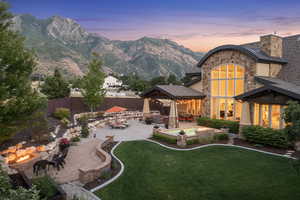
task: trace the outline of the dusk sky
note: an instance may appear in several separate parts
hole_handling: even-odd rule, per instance
[[[300,33],[300,0],[150,0],[146,1],[140,0],[32,0],[7,0],[11,5],[11,11],[15,14],[23,14],[28,13],[40,18],[46,18],[52,16],[57,15],[74,19],[88,31],[97,33],[110,39],[131,40],[137,39],[145,36],[171,39],[184,46],[196,51],[206,51],[222,44],[238,44],[257,41],[260,35],[268,34],[276,32],[282,36],[286,36]]]

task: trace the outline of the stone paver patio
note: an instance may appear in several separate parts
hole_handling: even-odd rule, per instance
[[[58,183],[64,183],[74,181],[78,179],[79,177],[79,173],[78,169],[81,168],[95,168],[101,164],[102,162],[100,158],[96,155],[96,147],[101,144],[102,141],[98,139],[81,139],[77,146],[71,146],[69,150],[68,156],[66,158],[66,163],[63,169],[62,169],[53,175],[55,179]]]
[[[103,142],[106,138],[106,136],[115,136],[114,139],[116,141],[124,141],[141,140],[149,138],[153,135],[152,134],[154,124],[152,125],[147,125],[143,123],[136,120],[132,120],[128,121],[130,125],[128,128],[124,129],[113,129],[108,126],[106,126],[103,128],[99,128],[95,129],[91,135],[92,137],[95,133],[96,134],[96,138],[100,138]],[[191,122],[193,123],[187,122],[180,122],[179,126],[181,127],[179,128],[186,128],[190,127],[197,126],[196,122]],[[158,125],[163,127],[163,124]]]
[[[97,128],[91,135],[96,134],[96,138],[100,138],[103,142],[106,138],[106,136],[115,136],[114,139],[116,141],[122,141],[141,140],[146,139],[151,137],[152,135],[153,125],[147,125],[140,122],[136,120],[131,120],[127,122],[131,125],[128,128],[124,129],[113,129],[108,126],[106,126],[102,128]]]

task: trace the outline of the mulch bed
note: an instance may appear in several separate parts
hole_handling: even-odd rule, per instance
[[[199,147],[205,145],[210,144],[212,143],[202,144],[194,144],[188,145],[185,147],[180,147],[176,145],[178,144],[171,144],[163,141],[157,140],[159,139],[149,138],[152,140],[160,143],[165,145],[169,147],[181,149],[188,149],[196,147]],[[227,144],[228,142],[228,140],[222,140],[224,141],[219,141],[212,144]]]
[[[111,174],[111,177],[106,179],[103,179],[99,178],[93,181],[88,183],[83,186],[85,189],[90,190],[98,186],[103,184],[118,174],[121,169],[121,165],[116,159],[112,157],[112,166],[110,170]],[[117,143],[118,142],[114,142],[111,146],[110,144],[110,148],[106,149],[104,150],[111,155],[111,150]]]
[[[252,143],[249,142],[245,140],[237,138],[235,138],[234,141],[234,145],[251,148],[254,149],[268,152],[273,153],[284,155],[290,150],[293,151],[293,149],[285,149],[277,148],[269,146],[262,146]],[[196,144],[188,145],[185,147],[180,147],[175,144],[172,144],[162,141],[152,138],[150,139],[157,142],[158,142],[167,146],[170,147],[181,149],[187,149],[195,147],[199,147],[208,144]],[[300,152],[298,151],[297,151],[292,154],[292,157],[300,158]],[[228,141],[226,140],[222,141],[221,141],[213,143],[211,144],[228,144]]]
[[[264,146],[258,145],[254,143],[251,143],[245,140],[237,138],[235,138],[234,141],[234,145],[235,145],[251,148],[259,150],[266,151],[272,153],[282,154],[282,155],[286,154],[288,150],[293,150],[291,149],[276,148],[274,147],[268,146]]]

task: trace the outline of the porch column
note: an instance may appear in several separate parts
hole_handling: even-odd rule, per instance
[[[143,111],[143,118],[147,117],[151,114],[150,113],[149,98],[144,98]]]
[[[239,137],[242,138],[241,130],[244,126],[248,126],[251,125],[250,107],[249,103],[247,102],[243,102],[242,107],[242,113],[240,122],[239,133]]]
[[[175,100],[171,100],[170,107],[169,121],[169,125],[168,123],[169,128],[177,128],[179,127],[178,116],[178,112],[176,102]]]

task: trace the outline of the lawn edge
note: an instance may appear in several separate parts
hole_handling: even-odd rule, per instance
[[[114,158],[120,163],[121,167],[121,168],[117,175],[116,175],[112,178],[106,182],[92,189],[90,189],[90,192],[94,193],[95,192],[108,185],[114,181],[120,176],[121,176],[123,172],[125,167],[122,161],[114,154],[114,150],[123,142],[121,141],[119,142],[112,148],[111,153],[112,157]]]
[[[280,154],[259,150],[253,148],[245,147],[237,145],[229,144],[208,144],[196,147],[183,149],[179,148],[170,147],[168,146],[153,140],[149,139],[144,139],[146,140],[136,140],[139,141],[146,141],[152,143],[157,144],[165,148],[176,151],[190,151],[208,147],[213,146],[217,146],[234,147],[247,150],[253,151],[269,155],[283,157],[283,158],[292,159],[297,159],[293,157]],[[92,189],[90,189],[90,192],[96,192],[96,191],[101,189],[108,185],[120,177],[124,171],[125,166],[121,160],[114,154],[114,150],[123,142],[121,141],[115,145],[111,151],[111,155],[120,163],[121,167],[121,168],[117,175],[103,184],[99,185]]]
[[[195,150],[207,147],[214,146],[219,146],[234,147],[248,150],[253,151],[254,151],[266,154],[276,156],[278,156],[290,159],[297,159],[294,157],[288,156],[280,154],[269,152],[252,148],[237,145],[229,144],[207,144],[196,147],[190,148],[184,148],[186,149],[172,147],[168,146],[156,141],[150,139],[146,139],[146,141],[148,141],[154,143],[171,150],[178,151],[188,151]]]

